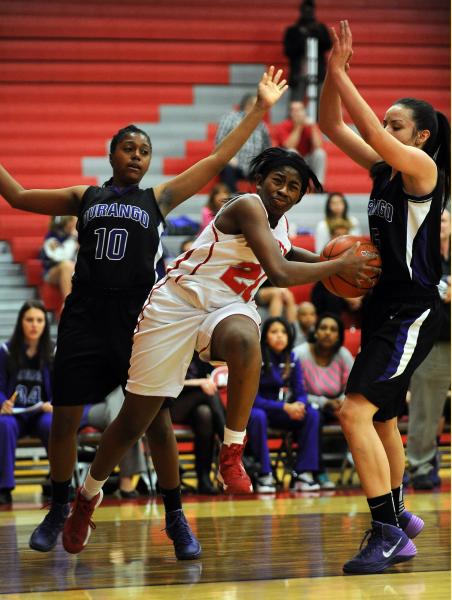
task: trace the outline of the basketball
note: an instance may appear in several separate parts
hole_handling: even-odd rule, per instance
[[[321,260],[331,260],[336,258],[346,251],[358,241],[362,242],[357,250],[357,255],[376,254],[377,258],[373,259],[369,264],[376,267],[381,267],[381,258],[378,250],[374,244],[367,238],[362,236],[343,235],[331,240],[323,249],[321,255]],[[358,284],[355,280],[343,275],[336,274],[322,280],[322,284],[332,293],[338,296],[345,298],[359,297],[366,294],[370,289],[376,285],[379,276],[373,273],[368,275],[370,275],[372,282],[363,281]]]

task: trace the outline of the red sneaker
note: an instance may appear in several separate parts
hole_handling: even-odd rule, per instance
[[[225,493],[234,494],[249,494],[253,493],[253,487],[250,479],[245,470],[241,458],[246,442],[246,438],[244,444],[234,444],[228,445],[222,444],[219,457],[219,467],[217,477],[220,486]]]
[[[91,529],[95,529],[95,525],[91,519],[91,517],[96,507],[101,503],[103,496],[102,490],[90,500],[86,499],[82,494],[79,488],[70,513],[64,525],[62,540],[64,549],[69,553],[74,554],[80,553],[86,545],[91,533]]]

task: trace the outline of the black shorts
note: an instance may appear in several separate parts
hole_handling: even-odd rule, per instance
[[[380,298],[369,298],[364,307],[361,350],[356,358],[347,383],[346,393],[360,393],[379,408],[373,419],[377,421],[386,421],[403,413],[406,395],[412,374],[427,356],[438,337],[441,324],[440,298],[412,299],[406,302],[394,301],[384,301]]]
[[[137,319],[147,295],[142,291],[135,293],[93,294],[78,290],[72,293],[67,297],[59,326],[54,367],[54,379],[53,402],[54,406],[72,406],[98,403],[104,401],[106,396],[120,385],[124,388],[127,380],[134,331]]]

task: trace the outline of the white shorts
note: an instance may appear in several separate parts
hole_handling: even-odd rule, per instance
[[[210,362],[210,347],[211,337],[216,326],[227,317],[234,315],[246,315],[255,322],[258,330],[260,323],[260,316],[252,303],[233,302],[210,312],[200,307],[195,307],[188,300],[189,296],[171,279],[154,288],[144,306],[135,331],[127,387],[127,391],[139,395],[177,398],[182,390],[187,371],[195,350],[199,353],[201,359]]]

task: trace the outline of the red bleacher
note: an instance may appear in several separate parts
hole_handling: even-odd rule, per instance
[[[0,160],[25,187],[60,187],[96,183],[95,178],[82,176],[82,158],[88,156],[105,156],[107,141],[113,132],[130,122],[157,122],[162,104],[192,104],[194,84],[228,85],[231,64],[267,64],[286,65],[281,42],[285,27],[297,20],[299,3],[294,0],[247,0],[193,0],[188,4],[183,0],[135,1],[133,11],[121,0],[81,0],[74,4],[61,0],[3,0],[0,4],[0,53],[3,59],[0,74],[0,111],[3,117],[0,132]],[[379,0],[378,6],[369,5],[368,0],[344,0],[339,7],[334,0],[317,0],[317,17],[331,26],[345,16],[351,21],[354,37],[353,78],[365,98],[381,118],[389,105],[398,98],[409,95],[424,98],[450,116],[450,7],[442,0]],[[0,239],[10,239],[15,261],[36,259],[46,226],[46,218],[12,210],[0,201]],[[328,159],[326,189],[335,189],[350,193],[366,193],[370,188],[369,176],[329,143],[325,143]],[[213,147],[216,124],[210,124],[206,140],[187,141],[185,157],[166,157],[163,168],[166,175],[174,175],[208,153]],[[38,281],[36,268],[27,263],[27,274],[31,281]]]

